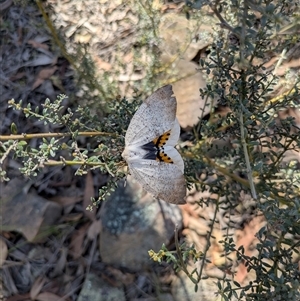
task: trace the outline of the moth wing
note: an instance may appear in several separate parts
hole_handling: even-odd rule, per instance
[[[172,87],[171,85],[167,85],[157,90],[150,96],[146,99],[136,112],[131,121],[127,130],[125,138],[125,144],[128,145],[130,144],[135,145],[143,145],[151,141],[157,137],[168,131],[173,128],[174,123],[176,116],[176,111],[177,105],[175,97],[172,97],[173,93]]]
[[[186,184],[185,179],[182,172],[177,165],[168,163],[151,160],[142,159],[129,163],[129,169],[131,173],[135,178],[141,184],[144,189],[155,197],[155,198],[163,200],[169,203],[176,204],[185,204],[186,188]]]
[[[176,117],[173,126],[173,128],[171,130],[170,135],[165,145],[174,146],[177,144],[180,134],[180,126],[178,121]]]

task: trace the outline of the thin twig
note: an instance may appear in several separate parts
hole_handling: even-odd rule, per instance
[[[17,141],[16,141],[11,145],[9,147],[5,152],[0,160],[0,164],[3,164],[4,161],[9,154],[11,150],[15,148],[17,143]]]
[[[287,57],[286,56],[287,50],[286,48],[284,49],[283,50],[275,67],[273,71],[273,75],[275,75],[277,71],[277,70],[280,66],[282,63]]]
[[[197,280],[192,277],[187,269],[186,264],[184,262],[180,248],[178,237],[178,225],[176,225],[175,228],[175,240],[176,252],[180,263],[180,267],[183,271],[189,278],[194,284],[196,284],[198,283]]]
[[[105,166],[105,163],[97,162],[78,161],[74,160],[63,160],[63,159],[60,161],[50,160],[46,162],[44,162],[40,165],[49,166],[67,166],[65,165],[71,166],[78,165],[95,166]]]
[[[65,137],[69,137],[74,135],[74,133],[66,132],[68,133],[44,133],[30,134],[12,135],[0,135],[0,141],[17,140],[28,140],[36,138],[45,138],[54,137],[58,138]],[[77,136],[86,136],[90,137],[99,136],[107,136],[116,137],[118,136],[114,133],[100,132],[79,132],[78,131]]]
[[[252,196],[255,200],[257,199],[257,195],[256,191],[253,177],[252,172],[248,151],[246,140],[245,130],[243,120],[243,114],[241,109],[240,114],[240,123],[241,141],[241,145],[242,143],[245,158],[247,171],[248,179]]]
[[[240,36],[238,32],[235,31],[233,27],[229,25],[219,12],[216,7],[218,5],[214,4],[214,5],[209,2],[208,3],[209,5],[212,10],[216,16],[221,22],[221,24],[220,24],[222,28],[225,28],[231,32],[237,35],[238,36]]]
[[[204,268],[206,256],[209,249],[211,245],[210,240],[212,236],[213,231],[215,222],[216,220],[217,214],[219,210],[219,198],[217,201],[215,210],[210,229],[207,236],[207,242],[206,247],[203,253],[202,263],[198,274],[198,279],[197,283],[199,283],[201,279],[202,273]],[[220,197],[219,195],[218,198]]]

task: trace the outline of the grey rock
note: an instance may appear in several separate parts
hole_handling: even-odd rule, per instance
[[[105,203],[101,209],[100,218],[102,225],[100,235],[100,253],[103,263],[112,264],[119,267],[124,267],[136,272],[151,267],[152,262],[149,258],[148,251],[152,249],[157,252],[163,244],[167,244],[173,239],[175,226],[182,227],[182,218],[180,208],[175,205],[169,204],[163,201],[154,200],[152,196],[144,192],[139,184],[129,176],[125,188],[124,182],[120,182],[119,186],[115,192]]]

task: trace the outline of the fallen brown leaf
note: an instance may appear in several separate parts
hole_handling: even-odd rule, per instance
[[[81,213],[74,213],[72,214],[64,215],[62,218],[62,222],[76,222],[80,220],[83,216],[83,214]]]
[[[40,43],[34,40],[30,40],[26,43],[30,44],[33,48],[39,48],[47,50],[49,49],[48,45]]]
[[[68,205],[74,204],[82,200],[82,196],[56,196],[50,199],[50,200],[55,202],[65,207],[66,206],[70,206]]]
[[[111,64],[106,62],[100,58],[98,57],[94,57],[98,68],[103,70],[108,71],[112,69],[112,68]]]
[[[49,54],[41,54],[37,56],[33,59],[27,62],[24,66],[29,67],[41,66],[50,65],[55,65],[57,62],[57,57],[53,56],[50,52]]]
[[[241,246],[245,247],[244,248],[244,254],[248,256],[250,256],[254,255],[251,246],[254,245],[257,240],[256,235],[256,234],[262,226],[264,222],[261,217],[255,217],[250,222],[250,223],[245,226],[243,230],[239,231],[241,233],[237,233],[237,240],[236,245],[238,249]],[[236,275],[235,276],[235,280],[242,284],[245,279],[246,279],[248,273],[247,269],[243,263],[240,263],[240,264],[237,269]]]
[[[26,185],[24,181],[17,189],[8,185],[3,189],[1,197],[3,218],[2,223],[3,230],[10,231],[16,231],[23,234],[29,242],[43,240],[45,236],[51,234],[45,231],[51,228],[47,228],[52,225],[57,221],[61,214],[61,207],[57,204],[50,202],[46,199],[40,196],[34,191],[27,193],[24,188]]]
[[[22,45],[23,35],[23,31],[22,27],[19,26],[17,29],[17,33],[18,37],[17,43],[20,47]]]
[[[46,281],[47,280],[43,277],[38,277],[35,281],[31,288],[30,292],[30,296],[32,300],[35,300],[38,295],[40,292]]]
[[[235,281],[239,282],[240,284],[244,282],[243,281],[247,278],[248,272],[247,268],[243,262],[241,262],[238,267],[236,271],[236,273],[235,278],[234,276]]]
[[[101,228],[101,224],[100,220],[94,220],[92,224],[90,226],[87,233],[89,239],[91,240],[95,239],[100,232]]]
[[[70,244],[70,251],[71,257],[72,255],[74,259],[78,259],[82,254],[84,250],[83,247],[83,242],[88,230],[90,224],[89,222],[81,226],[81,228],[80,228],[73,233]]]
[[[7,257],[8,251],[8,249],[6,243],[2,237],[0,237],[0,267],[2,266]]]
[[[63,247],[62,246],[59,259],[56,262],[54,269],[50,274],[50,276],[52,279],[59,275],[61,275],[66,266],[67,258],[68,251],[67,248]]]
[[[204,116],[209,113],[214,102],[211,98],[201,98],[199,90],[205,86],[206,82],[201,72],[197,70],[198,67],[196,63],[181,59],[177,63],[174,68],[175,78],[180,79],[172,84],[174,93],[176,97],[177,101],[177,117],[180,124],[183,128],[187,128],[193,126],[199,122],[199,118]]]
[[[15,81],[22,78],[26,76],[26,73],[24,72],[18,72],[18,73],[14,75],[9,78],[10,81]]]
[[[89,171],[86,176],[85,188],[84,193],[84,198],[83,203],[84,213],[91,221],[95,220],[96,210],[97,209],[93,208],[93,211],[87,210],[85,209],[89,206],[92,205],[91,200],[91,198],[95,196],[94,190],[93,177],[91,172]]]
[[[212,26],[217,20],[210,18],[206,20],[207,24],[203,24],[199,25],[196,20],[188,20],[185,16],[174,13],[170,13],[162,16],[158,28],[158,33],[160,40],[160,47],[163,53],[168,55],[170,59],[169,62],[174,60],[172,58],[179,56],[188,61],[192,60],[196,55],[199,50],[204,48],[208,46],[212,41]],[[203,35],[205,32],[206,38],[195,39],[191,38],[196,36],[201,33]]]
[[[46,68],[45,68],[41,70],[40,71],[36,77],[36,78],[32,86],[31,90],[33,90],[40,86],[45,80],[50,78],[55,72],[57,70],[57,66],[52,66],[54,67]]]
[[[13,3],[13,0],[8,0],[0,4],[0,11],[3,11],[10,7]]]
[[[49,292],[46,292],[39,294],[36,299],[36,300],[43,301],[50,301],[65,300],[65,299],[55,294]]]
[[[11,296],[6,299],[6,301],[31,301],[31,299],[29,293],[26,294],[18,295]]]
[[[112,276],[113,276],[117,283],[113,286],[120,286],[120,282],[121,283],[125,285],[128,285],[134,282],[136,275],[134,274],[127,273],[113,267],[108,266],[106,269],[106,272],[111,275],[108,276]],[[104,275],[103,273],[102,276]],[[113,277],[109,277],[111,278]]]

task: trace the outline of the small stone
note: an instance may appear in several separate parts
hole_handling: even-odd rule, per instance
[[[179,207],[165,202],[156,200],[149,194],[144,192],[139,183],[128,176],[125,188],[124,181],[121,181],[118,188],[104,204],[101,210],[100,219],[102,224],[100,236],[100,254],[103,262],[121,267],[127,268],[133,271],[140,271],[151,267],[152,263],[147,252],[150,250],[158,251],[162,246],[162,244],[168,245],[174,236],[175,225],[182,226],[182,219],[181,212]]]

